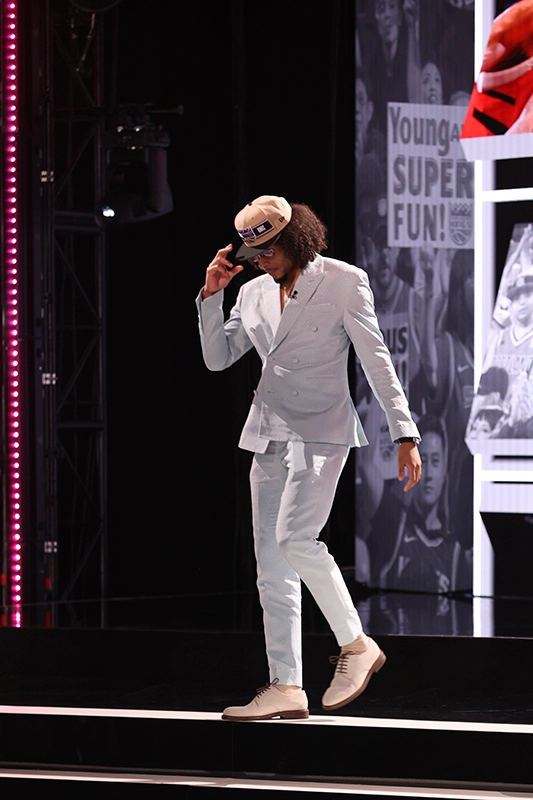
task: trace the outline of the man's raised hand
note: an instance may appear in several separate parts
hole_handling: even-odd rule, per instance
[[[233,247],[231,243],[225,247],[219,250],[207,268],[205,284],[202,291],[202,299],[206,299],[227,286],[236,274],[242,271],[244,267],[239,265],[235,266],[226,258]]]

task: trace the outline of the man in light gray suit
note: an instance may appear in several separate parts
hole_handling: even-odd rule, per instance
[[[255,549],[270,681],[248,705],[226,708],[222,718],[236,720],[308,717],[308,703],[303,687],[301,649],[301,579],[305,582],[326,618],[341,648],[332,682],[321,700],[325,710],[334,710],[354,700],[365,688],[371,676],[385,663],[385,656],[373,639],[367,637],[337,564],[318,537],[328,518],[337,484],[351,447],[368,443],[350,396],[347,369],[350,342],[354,344],[366,376],[387,417],[392,440],[398,444],[398,480],[408,475],[405,492],[420,480],[421,464],[417,446],[420,437],[378,325],[366,272],[351,265],[318,255],[326,246],[326,227],[305,204],[289,204],[283,197],[261,196],[239,211],[234,223],[243,242],[236,259],[247,259],[266,274],[244,284],[226,323],[222,311],[223,290],[243,267],[229,261],[232,244],[220,249],[207,269],[205,284],[197,300],[202,351],[209,370],[224,370],[254,346],[261,358],[264,368],[238,445],[255,453],[250,476]]]

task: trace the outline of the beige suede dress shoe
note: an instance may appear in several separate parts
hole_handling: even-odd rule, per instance
[[[268,684],[257,691],[256,697],[248,704],[244,706],[227,707],[222,714],[222,719],[236,721],[247,721],[272,719],[278,717],[286,719],[304,719],[309,717],[307,696],[303,689],[290,693],[284,693],[273,684]]]
[[[365,689],[373,673],[378,672],[386,661],[386,657],[373,639],[369,638],[368,648],[364,653],[358,654],[350,652],[343,652],[338,656],[330,656],[330,662],[336,664],[336,669],[331,684],[322,697],[322,707],[329,711],[339,708],[349,703],[361,694]]]

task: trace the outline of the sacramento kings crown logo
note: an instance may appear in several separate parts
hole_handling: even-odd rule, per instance
[[[450,203],[449,228],[450,237],[457,246],[463,246],[468,242],[472,235],[473,230],[472,207],[472,203]]]

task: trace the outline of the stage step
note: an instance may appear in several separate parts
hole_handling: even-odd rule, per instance
[[[313,715],[307,720],[276,720],[251,723],[224,722],[214,713],[68,708],[1,706],[0,711],[0,762],[3,767],[17,768],[105,770],[220,776],[324,780],[395,782],[472,785],[533,786],[533,725],[521,725],[380,719]]]
[[[22,770],[0,770],[0,787],[4,797],[9,798],[46,795],[53,791],[54,800],[93,800],[148,800],[169,797],[185,800],[214,800],[221,797],[239,800],[254,799],[265,800],[265,792],[269,792],[274,800],[293,800],[300,795],[323,800],[327,797],[352,795],[361,800],[428,800],[489,800],[502,800],[502,792],[494,789],[464,789],[448,786],[420,786],[361,784],[347,782],[257,779],[247,778],[160,775],[150,773],[138,774],[114,772],[80,772],[51,770],[44,775],[40,771]],[[505,800],[532,800],[533,794],[523,791],[505,791]],[[226,790],[220,795],[220,789]]]
[[[128,630],[0,629],[0,704],[152,709],[221,712],[225,706],[250,702],[256,688],[265,684],[268,678],[262,633]],[[338,716],[378,717],[483,722],[531,723],[533,708],[533,683],[530,672],[533,661],[533,639],[412,636],[383,636],[374,638],[387,654],[387,664],[373,677],[366,692],[353,703],[337,711]],[[322,714],[321,697],[334,671],[327,658],[339,651],[331,635],[314,634],[304,636],[304,680],[312,714]]]
[[[189,791],[191,797],[220,789],[209,781],[230,781],[222,788],[233,791],[246,780],[273,780],[277,788],[288,781],[291,785],[279,791],[295,791],[294,781],[324,785],[378,784],[388,797],[390,786],[427,787],[431,797],[456,797],[443,793],[444,787],[528,792],[533,789],[533,694],[531,676],[533,639],[483,639],[447,637],[376,637],[389,659],[361,697],[332,716],[322,713],[319,699],[332,674],[327,655],[337,650],[330,636],[314,635],[304,637],[305,677],[312,715],[306,720],[235,723],[220,720],[224,706],[248,702],[265,675],[264,650],[261,634],[158,631],[1,630],[0,635],[0,766],[10,773],[1,783],[38,779],[11,775],[13,770],[32,770],[51,778],[54,771],[63,770],[67,784],[71,773],[133,775],[132,791],[149,791],[142,775],[152,775],[161,791]],[[195,780],[185,787],[186,775]],[[248,786],[249,792],[266,789]]]

